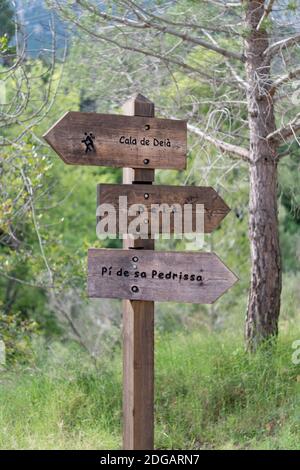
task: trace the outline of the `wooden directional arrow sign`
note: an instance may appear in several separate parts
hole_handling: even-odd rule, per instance
[[[196,213],[203,210],[200,205],[204,206],[204,232],[209,233],[216,229],[224,217],[229,213],[230,209],[223,200],[212,187],[179,186],[149,185],[144,184],[132,185],[101,184],[97,186],[97,207],[101,204],[111,204],[116,211],[117,225],[117,233],[124,233],[124,225],[119,223],[119,217],[123,216],[127,217],[127,211],[130,206],[137,203],[137,208],[145,214],[145,221],[147,225],[145,232],[150,234],[151,228],[151,214],[158,216],[159,233],[165,233],[168,229],[168,223],[162,224],[162,216],[169,217],[170,223],[170,233],[174,233],[178,227],[184,228],[184,215],[186,207],[188,209],[191,204],[192,216],[192,231],[196,232]],[[133,218],[128,217],[128,222]],[[173,223],[176,218],[178,223]],[[126,201],[122,198],[126,197]]]
[[[186,165],[187,142],[187,130],[186,121],[132,116],[112,115],[76,112],[68,112],[44,135],[45,139],[65,163],[76,165],[92,165],[118,167],[143,168],[156,169],[154,168],[184,169]]]
[[[237,277],[230,271],[214,253],[184,252],[162,252],[146,250],[132,250],[90,249],[88,253],[88,297],[107,298],[116,298],[136,300],[161,301],[174,301],[207,304],[212,303],[230,288],[237,281]]]

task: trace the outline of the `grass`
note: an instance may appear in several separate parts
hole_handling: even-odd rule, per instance
[[[273,352],[263,351],[251,357],[244,353],[242,341],[229,333],[208,334],[197,332],[191,334],[161,335],[156,340],[156,449],[300,449],[300,366],[292,363],[292,342],[300,337],[300,332],[292,335],[285,334],[280,337],[277,348]],[[36,368],[2,373],[0,395],[0,449],[108,449],[121,448],[121,359],[120,354],[95,368],[84,354],[75,346],[65,348],[55,343],[50,350],[39,355]]]

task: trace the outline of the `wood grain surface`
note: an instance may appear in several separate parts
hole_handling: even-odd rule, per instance
[[[159,204],[166,204],[170,207],[164,212],[169,213],[170,225],[170,234],[178,231],[174,225],[174,216],[178,215],[180,222],[179,226],[184,227],[184,204],[192,204],[192,230],[196,231],[196,219],[197,205],[204,204],[204,233],[210,233],[217,228],[224,217],[231,211],[223,200],[212,187],[181,186],[152,185],[138,184],[134,185],[100,184],[97,187],[97,207],[101,204],[111,204],[116,211],[117,223],[117,233],[121,234],[124,233],[124,227],[119,226],[119,216],[121,209],[124,213],[124,209],[119,204],[119,196],[127,197],[127,207],[137,203],[140,207],[141,211],[145,211],[145,223],[143,232],[150,233],[151,229],[151,214],[159,215],[159,229],[158,233],[165,233],[168,225],[162,224],[162,213],[152,206]],[[128,223],[131,221],[133,217],[128,217]],[[98,217],[97,222],[101,219]],[[180,208],[176,207],[178,204]]]
[[[171,301],[205,304],[211,304],[237,282],[237,277],[225,266],[215,253],[195,252],[162,252],[147,250],[90,249],[88,253],[88,297],[115,298],[137,300]]]
[[[91,165],[153,169],[157,168],[182,169],[186,168],[187,138],[187,126],[186,121],[165,119],[158,119],[153,117],[113,115],[92,113],[74,112],[68,112],[44,135],[45,139],[65,163],[76,165]]]
[[[154,320],[155,306],[153,301],[123,300],[123,448],[127,450],[150,450],[154,448]],[[128,115],[154,117],[155,111],[154,103],[142,95],[137,93],[123,105],[123,112]],[[150,187],[155,177],[155,169],[123,168],[123,183],[135,186],[142,181]],[[154,240],[132,239],[125,239],[122,246],[130,252],[132,248],[154,250]]]

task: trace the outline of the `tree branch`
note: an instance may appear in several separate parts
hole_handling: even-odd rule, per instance
[[[44,290],[49,289],[53,289],[54,287],[53,285],[49,285],[45,284],[45,285],[37,283],[28,282],[10,275],[5,272],[1,270],[0,271],[0,276],[2,276],[9,280],[12,280],[23,285],[24,285],[35,288],[44,289]]]
[[[286,38],[275,43],[271,45],[264,51],[264,55],[267,56],[273,56],[280,50],[284,48],[287,48],[296,44],[300,43],[300,33],[297,34],[288,38]]]
[[[139,53],[144,55],[150,57],[156,58],[164,62],[178,66],[193,73],[197,73],[205,79],[210,81],[212,80],[216,80],[215,78],[207,74],[201,70],[191,66],[184,62],[182,62],[173,58],[172,59],[163,55],[150,50],[144,49],[139,48],[135,46],[127,45],[121,43],[116,40],[90,30],[84,26],[78,21],[73,17],[69,16],[66,12],[62,10],[59,4],[57,3],[58,7],[66,18],[81,29],[91,36],[108,43],[112,44],[117,47],[121,49]]]
[[[231,64],[229,60],[225,59],[225,63],[226,65],[230,70],[232,74],[232,75],[236,81],[243,90],[244,91],[248,89],[249,87],[247,82],[241,77],[238,74],[234,68]],[[210,40],[214,45],[218,45],[213,36],[206,31],[204,29],[204,33]]]
[[[229,153],[233,156],[237,157],[249,163],[250,162],[249,151],[242,147],[228,143],[212,137],[212,136],[208,135],[195,126],[188,123],[187,126],[189,131],[190,131],[212,144],[217,148],[223,152]]]
[[[53,285],[53,276],[52,271],[51,269],[44,250],[42,237],[41,237],[37,220],[35,208],[33,200],[33,188],[29,177],[25,175],[25,174],[22,168],[20,168],[20,172],[26,189],[28,193],[30,196],[30,203],[32,218],[34,226],[38,240],[39,245],[41,254],[48,273],[50,284],[51,285]]]
[[[98,16],[104,19],[135,28],[142,29],[152,28],[161,32],[167,34],[180,38],[184,41],[199,45],[205,48],[213,51],[220,54],[225,57],[232,59],[239,60],[243,62],[245,61],[244,55],[212,44],[200,38],[189,35],[189,34],[180,32],[173,28],[165,25],[160,25],[158,22],[149,20],[143,22],[139,22],[123,17],[108,14],[96,8],[91,6],[82,0],[78,0],[78,2],[82,7],[87,9]]]
[[[137,17],[143,20],[147,19],[148,16],[156,20],[172,26],[193,29],[198,29],[202,31],[204,29],[208,30],[212,32],[219,32],[227,34],[231,36],[241,36],[241,34],[235,31],[229,26],[230,30],[216,27],[216,26],[207,25],[207,24],[203,25],[196,23],[183,22],[173,21],[165,17],[157,15],[150,11],[147,11],[135,2],[132,0],[123,0],[127,5],[132,8],[136,8],[135,13]]]
[[[279,87],[285,83],[295,78],[300,75],[300,67],[296,69],[292,71],[291,71],[287,74],[280,77],[276,80],[273,83],[270,89],[270,94],[274,94]]]
[[[295,137],[296,133],[300,131],[300,113],[298,113],[294,119],[291,122],[268,135],[266,139],[275,141],[274,140],[279,143],[284,143],[291,138]]]
[[[265,8],[264,12],[257,26],[257,31],[259,31],[264,21],[272,11],[273,5],[275,1],[276,0],[270,0],[268,5],[267,8]]]

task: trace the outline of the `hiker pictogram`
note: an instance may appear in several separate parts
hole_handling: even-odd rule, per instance
[[[85,153],[87,153],[90,151],[96,150],[95,149],[93,139],[94,141],[95,137],[92,133],[87,134],[89,133],[86,132],[84,133],[86,137],[80,142],[84,143],[86,146]]]

